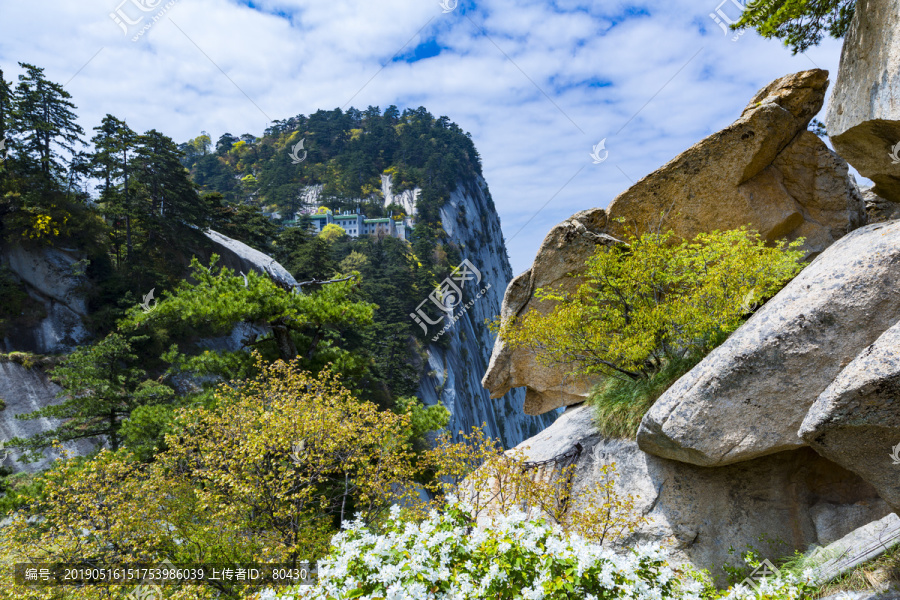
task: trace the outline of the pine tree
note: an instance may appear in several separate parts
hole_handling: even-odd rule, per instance
[[[91,156],[92,174],[102,180],[100,199],[108,216],[113,220],[116,233],[116,259],[120,261],[118,234],[120,219],[124,219],[126,234],[126,261],[130,261],[133,249],[131,230],[132,209],[129,188],[129,151],[134,151],[138,135],[123,121],[107,113],[99,126],[93,129],[98,132],[92,139],[95,149]]]
[[[60,85],[45,79],[44,69],[25,63],[19,63],[26,73],[19,75],[19,82],[14,91],[14,105],[12,129],[21,136],[21,154],[26,164],[37,165],[46,183],[55,177],[64,182],[66,170],[59,161],[58,148],[74,154],[76,144],[83,144],[81,137],[85,132],[76,122],[75,105],[70,101],[71,95]]]
[[[184,156],[172,139],[154,129],[140,136],[135,165],[135,178],[147,191],[151,200],[150,219],[168,220],[174,224],[190,224],[205,229],[209,224],[210,216],[205,204],[201,200],[182,163]]]
[[[820,43],[825,33],[834,38],[840,38],[844,36],[849,26],[856,7],[856,0],[757,0],[746,4],[745,10],[740,20],[731,27],[738,29],[754,28],[765,38],[779,38],[796,54]]]

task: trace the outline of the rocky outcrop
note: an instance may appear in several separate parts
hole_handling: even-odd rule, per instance
[[[43,316],[39,322],[25,326],[11,326],[0,346],[5,351],[27,351],[43,354],[51,354],[67,352],[88,341],[91,336],[85,327],[83,319],[87,314],[85,292],[88,284],[83,272],[87,264],[75,252],[51,247],[27,248],[19,245],[3,247],[0,259],[24,285],[30,297],[41,309]]]
[[[875,182],[874,193],[892,202],[900,202],[900,158],[895,158],[900,152],[900,83],[900,6],[896,0],[857,0],[852,21],[844,40],[839,69],[826,120],[826,126],[835,150],[864,176]]]
[[[873,223],[885,222],[900,219],[900,203],[889,201],[877,195],[871,188],[860,190],[865,204],[868,222]]]
[[[48,376],[39,368],[30,368],[11,361],[0,361],[0,398],[3,402],[0,412],[0,443],[15,437],[25,438],[60,426],[60,421],[46,418],[23,420],[14,418],[18,414],[30,413],[61,401],[58,397],[61,388],[49,380]],[[24,463],[17,461],[21,453],[13,449],[0,450],[0,466],[10,467],[15,471],[36,472],[45,468],[56,458],[61,455],[53,448],[44,451],[44,457],[40,462]],[[94,444],[87,440],[65,443],[62,447],[75,455],[85,455],[94,448]]]
[[[276,283],[285,288],[293,288],[298,284],[293,276],[273,258],[239,241],[212,230],[207,230],[204,234],[215,246],[214,252],[220,255],[221,259],[220,266],[227,267],[236,273],[242,272],[246,274],[252,271],[267,275]]]
[[[799,430],[803,439],[820,454],[858,474],[873,486],[895,511],[900,511],[900,410],[900,322],[896,323],[846,366],[810,408]],[[894,311],[893,320],[900,318],[900,311]]]
[[[545,314],[552,309],[553,303],[532,301],[533,294],[538,288],[550,287],[569,292],[575,291],[580,280],[567,275],[582,270],[585,257],[593,253],[598,244],[614,244],[618,240],[600,232],[606,225],[606,214],[603,208],[580,212],[553,228],[542,244],[533,267],[517,277],[507,286],[500,313],[504,320],[533,310]],[[492,398],[506,393],[527,381],[524,409],[527,414],[539,415],[559,407],[585,400],[597,378],[587,377],[572,377],[566,374],[572,370],[565,366],[548,366],[540,363],[533,354],[519,350],[511,351],[500,338],[495,344],[488,369],[481,384],[490,391]]]
[[[636,439],[643,450],[656,455],[703,466],[726,465],[806,445],[797,433],[813,402],[857,355],[897,321],[900,310],[900,266],[900,222],[867,226],[850,233],[824,252],[709,355],[660,397],[643,419]]]
[[[625,226],[640,232],[653,228],[672,229],[677,235],[689,239],[702,232],[749,226],[759,231],[766,240],[806,238],[804,248],[810,256],[820,253],[833,242],[865,222],[865,210],[861,196],[849,176],[846,163],[805,127],[822,106],[827,84],[827,71],[812,70],[782,77],[759,91],[736,122],[695,145],[618,196],[606,210],[597,209],[581,212],[553,229],[542,244],[532,268],[515,279],[507,290],[502,309],[504,317],[521,316],[532,310],[549,311],[553,304],[534,300],[536,288],[557,285],[571,289],[578,281],[565,274],[578,274],[596,246],[622,236]],[[583,401],[592,384],[592,380],[570,380],[561,375],[565,368],[544,369],[526,349],[509,350],[501,341],[497,343],[483,384],[495,397],[514,387],[527,386],[526,410],[532,414]]]
[[[615,463],[617,471],[615,486],[617,493],[636,496],[636,511],[649,521],[623,542],[626,547],[640,541],[673,542],[673,559],[709,569],[720,579],[723,573],[721,565],[738,561],[728,548],[756,547],[764,557],[782,556],[794,549],[806,549],[811,544],[827,544],[864,525],[887,514],[890,510],[871,487],[854,474],[805,448],[780,453],[721,468],[709,469],[645,454],[633,441],[608,439],[598,434],[593,424],[591,407],[584,405],[567,409],[554,424],[518,447],[532,461],[548,460],[581,445],[583,449],[577,460],[572,492],[578,503],[602,482],[600,469],[604,464]]]

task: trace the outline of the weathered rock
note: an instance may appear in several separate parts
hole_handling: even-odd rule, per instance
[[[900,518],[892,513],[854,530],[837,540],[812,552],[809,557],[812,563],[816,565],[814,569],[814,581],[820,585],[843,575],[859,565],[878,557],[900,541]]]
[[[895,455],[900,455],[900,321],[884,333],[870,346],[866,348],[845,368],[812,405],[800,428],[801,437],[819,453],[859,475],[873,486],[895,511],[900,511],[900,458],[894,460],[891,455],[893,447],[897,448]],[[893,312],[894,321],[900,317],[900,312]],[[896,287],[889,292],[896,294]]]
[[[875,181],[874,192],[885,199],[900,203],[900,161],[894,162],[894,149],[900,141],[900,5],[897,0],[858,0],[850,27],[844,39],[839,69],[826,120],[826,126],[835,150],[864,176]]]
[[[726,465],[806,445],[797,433],[810,407],[841,370],[894,323],[900,314],[900,296],[896,293],[900,280],[900,222],[867,226],[850,233],[819,256],[732,335],[658,399],[642,421],[637,440],[642,450],[664,457],[705,466]]]
[[[298,284],[290,273],[272,257],[245,244],[212,230],[208,230],[204,233],[217,247],[216,253],[221,256],[220,265],[227,267],[236,273],[240,272],[247,273],[254,271],[267,275],[274,281],[283,287],[292,288]]]
[[[593,253],[597,245],[616,243],[615,239],[599,232],[606,226],[606,214],[603,208],[580,212],[553,228],[543,242],[532,268],[512,280],[506,290],[501,309],[501,316],[504,320],[532,310],[545,314],[552,309],[554,303],[533,301],[533,295],[538,288],[550,287],[573,292],[577,287],[579,280],[566,274],[583,270],[584,259]],[[488,368],[481,384],[490,391],[492,399],[501,396],[512,388],[527,385],[524,409],[527,414],[541,414],[562,406],[584,401],[597,379],[589,377],[573,378],[565,374],[572,369],[562,366],[547,366],[540,363],[532,353],[520,350],[511,351],[499,338],[495,344]]]
[[[649,521],[621,543],[625,547],[641,541],[673,542],[673,559],[706,568],[721,579],[723,564],[735,564],[739,559],[728,552],[729,548],[755,547],[771,560],[797,549],[805,550],[811,544],[825,544],[891,511],[871,487],[854,474],[805,447],[724,467],[711,469],[660,458],[642,452],[634,441],[603,438],[593,425],[591,406],[569,407],[548,429],[518,446],[530,460],[543,461],[567,452],[580,443],[584,448],[576,463],[573,492],[577,504],[601,482],[600,467],[614,461],[617,470],[615,488],[618,493],[636,495],[636,510]],[[759,542],[763,535],[768,536],[769,542]]]
[[[47,418],[24,420],[16,419],[14,415],[32,412],[61,401],[57,396],[62,389],[50,381],[46,374],[38,368],[30,369],[14,362],[0,361],[0,397],[6,406],[0,412],[0,442],[4,442],[14,437],[26,438],[41,432],[50,430],[60,425],[61,421]],[[45,468],[61,454],[54,449],[47,449],[41,462],[23,463],[16,461],[21,453],[15,450],[0,450],[0,465],[9,467],[16,471],[36,472]],[[64,448],[75,455],[84,455],[94,449],[94,443],[88,439],[64,444]]]
[[[868,222],[873,223],[885,222],[900,219],[900,203],[887,200],[877,195],[872,188],[860,190],[865,204]]]
[[[805,248],[809,254],[819,253],[841,236],[864,223],[864,206],[856,188],[849,179],[846,163],[827,148],[819,138],[806,130],[808,123],[822,106],[827,83],[827,71],[813,70],[782,77],[758,92],[735,123],[701,141],[618,196],[608,208],[610,234],[620,235],[624,225],[641,231],[660,226],[688,239],[702,232],[737,228],[746,224],[757,230],[768,240],[806,238]]]
[[[32,300],[41,307],[42,316],[40,322],[11,326],[0,344],[5,351],[22,350],[45,354],[67,352],[88,341],[91,337],[84,325],[83,319],[87,313],[85,294],[88,283],[84,273],[86,265],[80,258],[71,252],[52,247],[28,248],[21,246],[5,246],[0,259],[24,284]]]
[[[681,237],[691,238],[702,232],[751,226],[768,240],[806,238],[805,249],[810,256],[821,252],[834,241],[865,222],[864,204],[848,174],[847,164],[805,127],[822,106],[827,85],[827,71],[812,70],[781,77],[758,92],[736,122],[695,145],[618,196],[606,210],[594,209],[578,213],[549,232],[531,269],[510,282],[501,312],[504,318],[524,315],[531,310],[550,311],[552,303],[533,300],[538,287],[557,286],[570,291],[579,281],[566,274],[579,274],[598,243],[608,241],[605,235],[621,238],[625,225],[639,232],[658,227],[672,230]],[[584,401],[595,379],[565,378],[566,366],[548,368],[538,364],[526,349],[510,350],[498,339],[483,385],[496,397],[514,387],[527,386],[526,411],[533,414]]]

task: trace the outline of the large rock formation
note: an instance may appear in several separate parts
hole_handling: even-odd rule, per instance
[[[804,440],[820,454],[860,475],[876,489],[895,511],[900,510],[900,405],[900,320],[845,367],[831,384],[817,399],[806,416],[799,431]],[[894,312],[894,320],[900,319],[900,312]]]
[[[826,120],[827,131],[836,151],[862,174],[875,182],[874,193],[890,201],[900,203],[900,158],[896,158],[900,142],[900,4],[895,0],[857,0],[853,19],[844,41],[839,69]]]
[[[766,240],[806,238],[804,247],[810,256],[820,253],[841,236],[865,223],[864,203],[848,174],[847,164],[805,128],[822,106],[827,85],[827,71],[813,70],[782,77],[760,90],[733,124],[696,144],[618,196],[606,210],[597,209],[581,212],[551,230],[540,249],[532,268],[513,280],[507,290],[502,309],[503,317],[521,316],[531,310],[548,311],[553,305],[533,299],[536,288],[552,286],[574,287],[578,280],[567,276],[568,272],[578,274],[598,243],[610,243],[610,236],[621,237],[624,225],[640,231],[658,227],[670,229],[683,238],[691,238],[700,232],[736,228],[746,224],[758,230]],[[584,400],[593,384],[591,378],[567,379],[561,375],[566,369],[539,365],[527,350],[511,350],[499,340],[482,384],[496,397],[515,387],[527,386],[526,412],[537,414]]]
[[[242,272],[247,273],[254,271],[268,276],[276,283],[283,287],[290,288],[296,287],[297,283],[292,275],[283,266],[270,256],[239,241],[228,237],[213,230],[209,230],[203,233],[215,246],[215,252],[221,256],[220,266],[227,267],[236,273]]]
[[[806,445],[796,434],[810,407],[844,367],[900,317],[900,296],[896,291],[900,283],[900,221],[887,224],[876,224],[854,231],[826,250],[717,348],[659,398],[641,422],[637,440],[644,452],[703,466],[725,465]]]
[[[518,447],[531,461],[544,461],[570,451],[580,443],[583,449],[577,460],[572,492],[578,503],[602,482],[600,468],[607,463],[616,463],[615,491],[622,495],[631,494],[636,497],[636,512],[648,517],[648,522],[622,542],[626,547],[640,541],[672,542],[674,559],[712,570],[717,579],[722,579],[722,564],[739,562],[739,558],[729,553],[730,548],[756,547],[764,557],[776,558],[796,549],[806,550],[810,544],[827,544],[864,525],[889,513],[890,508],[863,479],[806,448],[784,452],[725,467],[710,469],[661,458],[643,453],[633,441],[608,439],[598,434],[593,424],[591,406],[584,405],[567,409],[554,424]]]
[[[0,259],[25,285],[30,297],[40,307],[44,316],[38,323],[11,327],[0,346],[5,352],[16,350],[47,354],[67,352],[88,341],[91,337],[82,320],[87,314],[84,292],[87,282],[84,273],[85,264],[75,252],[49,247],[28,248],[18,245],[4,247],[0,255]]]
[[[872,188],[861,189],[862,196],[865,203],[868,223],[877,223],[900,219],[900,203],[889,201],[877,195]]]

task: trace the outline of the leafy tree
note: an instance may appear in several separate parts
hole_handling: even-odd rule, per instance
[[[731,27],[735,29],[754,28],[764,37],[781,39],[795,53],[804,52],[809,48],[820,43],[825,33],[834,38],[842,38],[848,29],[856,7],[856,0],[754,0],[747,3],[740,19]]]
[[[214,270],[218,257],[214,255],[208,268],[202,266],[196,258],[192,260],[190,281],[181,281],[177,288],[160,299],[155,309],[148,313],[135,309],[120,327],[126,331],[147,331],[147,335],[156,337],[159,345],[165,344],[175,336],[179,339],[190,339],[190,334],[207,336],[229,334],[238,323],[267,327],[273,333],[247,342],[248,346],[264,349],[274,357],[289,361],[299,356],[305,367],[319,369],[331,361],[351,369],[359,366],[346,347],[344,336],[371,324],[373,305],[353,300],[354,282],[347,281],[321,286],[316,292],[293,293],[283,290],[267,277],[252,272],[243,277],[225,268]],[[188,361],[187,357],[176,352],[168,354],[171,360]],[[220,358],[223,365],[231,366],[227,355]],[[208,353],[201,358],[201,362],[214,360]],[[239,375],[225,371],[231,377]]]
[[[16,417],[23,419],[49,418],[65,420],[62,425],[26,439],[18,438],[9,441],[8,445],[22,448],[29,452],[29,458],[40,459],[42,450],[53,445],[56,440],[62,442],[104,436],[113,452],[120,447],[122,439],[120,431],[123,422],[137,406],[151,404],[159,404],[169,401],[175,393],[168,386],[146,378],[146,372],[139,367],[139,357],[132,351],[132,342],[121,335],[114,333],[94,344],[78,348],[51,372],[63,389],[61,395],[65,401]]]
[[[343,228],[335,224],[331,223],[326,225],[318,235],[327,242],[333,242],[347,235]]]
[[[376,522],[393,502],[411,503],[418,496],[413,484],[416,467],[408,441],[409,419],[355,399],[334,375],[324,372],[317,377],[302,371],[296,363],[260,364],[260,376],[233,389],[223,385],[214,407],[179,410],[172,433],[166,436],[167,449],[150,464],[136,463],[127,451],[101,453],[83,466],[76,461],[59,461],[44,477],[44,496],[17,514],[12,525],[1,532],[4,550],[20,559],[72,562],[84,560],[114,566],[137,562],[273,562],[294,564],[323,556],[340,523],[356,513],[366,522]],[[239,597],[255,588],[186,586],[187,598]],[[15,587],[8,569],[0,577],[3,597],[34,598],[41,591]],[[102,598],[104,591],[94,586],[67,589],[68,598]],[[44,519],[28,521],[27,515],[41,515]]]
[[[670,361],[692,355],[705,355],[729,333],[738,327],[752,304],[772,296],[801,269],[802,251],[796,250],[803,240],[767,247],[757,233],[745,229],[699,234],[694,240],[675,243],[674,233],[646,233],[638,237],[630,232],[625,244],[612,247],[601,246],[587,262],[583,280],[573,294],[542,288],[535,295],[542,300],[556,303],[547,314],[532,310],[520,319],[510,319],[500,326],[501,336],[508,345],[530,349],[542,364],[570,365],[575,373],[599,372],[632,379],[647,378],[660,371]]]

